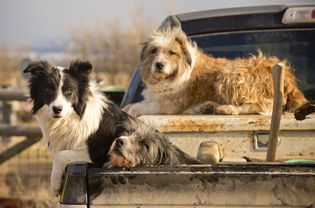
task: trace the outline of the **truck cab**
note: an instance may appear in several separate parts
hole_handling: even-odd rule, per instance
[[[229,116],[217,115],[145,115],[140,118],[168,136],[170,141],[186,152],[193,156],[197,156],[201,152],[201,147],[206,146],[214,149],[208,164],[176,167],[163,166],[159,167],[146,167],[127,169],[104,169],[96,168],[91,164],[72,164],[67,167],[60,202],[60,207],[202,207],[206,206],[221,207],[273,207],[277,206],[292,207],[315,207],[315,114],[308,115],[304,121],[297,121],[291,113],[284,113],[281,119],[277,148],[276,162],[271,163],[265,162],[271,117],[267,115],[233,115]],[[170,16],[161,24],[161,28],[172,26],[180,27],[203,50],[215,57],[233,58],[250,56],[260,50],[266,55],[275,56],[289,61],[294,69],[300,88],[309,100],[315,100],[315,4],[310,5],[282,5],[236,8],[195,12]],[[137,68],[122,102],[122,106],[141,101],[141,93],[145,86],[141,80],[139,68]]]

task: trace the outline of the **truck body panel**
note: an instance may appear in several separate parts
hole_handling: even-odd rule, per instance
[[[189,154],[193,156],[197,156],[199,147],[202,142],[213,142],[220,145],[226,158],[250,158],[254,161],[264,161],[266,156],[271,117],[263,115],[239,115],[235,116],[209,115],[188,116],[178,115],[160,115],[156,116],[142,116],[141,119],[167,135],[170,141]],[[279,140],[277,150],[277,161],[283,161],[293,159],[311,159],[315,160],[315,115],[309,115],[304,121],[296,121],[293,114],[284,114],[281,119]]]
[[[271,115],[239,115],[235,116],[213,115],[146,115],[139,118],[165,134],[170,141],[189,154],[196,157],[200,151],[200,144],[207,142],[218,146],[219,164],[212,164],[172,167],[166,166],[108,170],[94,167],[93,164],[72,164],[67,167],[64,183],[60,200],[60,207],[209,207],[315,207],[315,114],[308,115],[304,121],[296,121],[292,113],[284,113],[281,118],[276,156],[276,163],[265,163],[268,143]],[[315,38],[315,23],[303,22],[292,24],[283,24],[283,16],[287,9],[306,6],[315,8],[315,4],[309,5],[279,5],[258,7],[236,8],[211,11],[205,11],[169,16],[162,24],[160,28],[171,26],[179,26],[205,52],[217,57],[224,57],[228,58],[245,57],[256,53],[259,48],[267,55],[276,56],[282,59],[287,59],[295,70],[295,74],[298,80],[298,85],[308,99],[315,100]],[[137,67],[121,105],[122,107],[143,100],[141,93],[145,86],[141,79],[139,66]]]

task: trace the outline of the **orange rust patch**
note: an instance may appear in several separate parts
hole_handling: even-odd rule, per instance
[[[271,118],[269,117],[265,117],[263,118],[259,118],[252,122],[253,125],[256,126],[270,126],[270,124]]]
[[[220,131],[224,130],[224,124],[212,123],[211,121],[207,120],[199,120],[195,121],[195,120],[186,119],[180,120],[182,119],[175,119],[177,120],[172,120],[165,124],[163,124],[160,126],[160,130],[163,132],[196,132],[194,131],[203,132],[216,131]]]
[[[162,132],[216,132],[239,131],[247,131],[251,132],[256,131],[269,131],[270,127],[270,116],[258,115],[247,115],[231,116],[201,115],[195,116],[187,115],[170,115],[166,116],[160,115],[154,116],[141,116],[142,120],[146,121]],[[296,122],[292,116],[283,115],[283,119],[281,121],[280,130],[313,130],[314,126],[309,123],[305,122],[300,122],[298,127],[296,126]]]
[[[244,139],[244,141],[243,139],[241,143],[248,143],[248,140],[250,139]]]

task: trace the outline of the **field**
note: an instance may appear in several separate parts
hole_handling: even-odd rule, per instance
[[[0,166],[0,207],[32,207],[36,208],[45,207],[55,207],[58,200],[49,193],[49,182],[51,167],[51,159],[45,144],[37,143],[30,148],[11,159]],[[10,145],[6,144],[2,144],[0,150],[2,151]],[[18,142],[22,138],[14,138],[14,141]]]
[[[97,81],[101,87],[116,85],[127,88],[131,76],[139,60],[140,56],[141,45],[153,30],[154,24],[152,20],[145,19],[141,9],[136,11],[131,15],[129,28],[119,24],[119,21],[115,20],[108,22],[96,23],[95,25],[83,26],[79,28],[70,28],[70,42],[64,47],[64,52],[67,56],[57,59],[47,59],[52,64],[64,65],[67,66],[74,59],[89,60],[95,68],[91,78]],[[39,142],[21,153],[0,165],[0,208],[31,207],[56,207],[58,199],[50,194],[49,189],[49,182],[51,167],[51,159],[48,151],[46,145]],[[23,77],[21,72],[23,68],[22,64],[25,58],[32,59],[32,57],[28,57],[29,53],[34,51],[28,46],[9,46],[0,40],[0,74],[5,75],[0,77],[0,88],[7,89],[21,89],[27,93],[27,81]],[[17,102],[7,102],[12,108],[12,115],[10,115],[10,124],[15,125],[38,125],[31,119],[30,108],[30,104]],[[22,137],[12,137],[10,138],[0,137],[0,153],[25,138]],[[0,124],[9,123],[2,116],[9,112],[4,112],[2,107],[3,103],[0,99]],[[39,58],[46,58],[41,54],[37,54]]]

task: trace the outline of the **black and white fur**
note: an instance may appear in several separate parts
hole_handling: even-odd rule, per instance
[[[43,136],[43,140],[48,143],[49,148],[54,158],[51,179],[51,191],[58,195],[60,188],[63,173],[66,165],[72,162],[92,162],[101,167],[107,159],[107,154],[113,141],[120,136],[125,130],[121,124],[125,122],[133,119],[109,101],[101,92],[97,90],[94,84],[90,82],[89,75],[92,70],[92,65],[88,62],[75,61],[70,64],[69,68],[58,67],[54,67],[45,61],[37,61],[30,64],[23,72],[32,74],[29,81],[30,95],[33,102],[33,107],[32,111],[41,129]]]
[[[72,162],[92,162],[101,168],[108,159],[108,153],[113,142],[117,138],[135,132],[134,123],[141,122],[121,110],[108,100],[96,87],[90,80],[89,77],[93,67],[89,62],[83,62],[78,60],[71,63],[68,68],[51,66],[47,61],[36,61],[28,65],[23,73],[32,73],[29,80],[30,96],[33,102],[33,107],[32,111],[41,129],[43,135],[43,139],[48,145],[53,157],[53,167],[51,177],[51,190],[55,195],[59,194],[63,175],[66,165]],[[148,131],[143,131],[147,135]],[[141,134],[141,131],[136,131]]]

